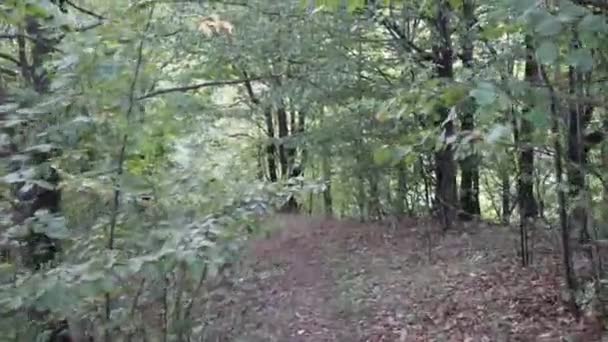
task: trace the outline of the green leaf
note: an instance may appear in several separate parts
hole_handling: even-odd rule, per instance
[[[455,84],[455,85],[446,88],[443,93],[442,97],[446,106],[454,106],[467,96],[467,88],[462,85]]]
[[[547,113],[534,109],[526,113],[525,116],[536,128],[541,129],[547,129],[549,126],[549,118]]]
[[[554,36],[560,33],[562,29],[563,24],[558,20],[558,18],[552,15],[548,15],[535,27],[535,32],[542,36]]]
[[[46,19],[49,15],[48,9],[38,4],[31,4],[30,2],[29,6],[26,6],[26,13],[31,16]]]
[[[532,8],[536,6],[536,1],[534,0],[513,0],[509,2],[509,5],[513,7],[515,9],[521,12],[523,12]]]
[[[590,71],[593,67],[594,64],[593,57],[590,50],[582,48],[570,52],[567,59],[569,65],[573,66],[583,71]]]
[[[608,24],[605,17],[599,15],[589,14],[582,19],[578,26],[579,30],[585,32],[583,31],[591,32],[604,33],[608,32]]]
[[[461,9],[463,5],[463,1],[461,0],[448,0],[448,1],[450,4],[452,9],[455,10],[459,10]]]
[[[557,46],[554,42],[546,40],[542,42],[538,48],[536,52],[537,58],[539,62],[546,65],[550,65],[554,64],[557,59],[559,55],[559,51]]]
[[[493,25],[483,29],[480,33],[481,36],[486,39],[491,40],[497,39],[503,36],[505,36],[504,35],[506,31],[504,26],[502,25]]]
[[[584,16],[588,13],[587,9],[581,6],[575,4],[568,0],[561,0],[559,4],[559,8],[560,10],[558,16],[559,20],[563,22],[570,22]]]
[[[486,142],[493,144],[497,142],[502,138],[506,136],[510,133],[510,131],[508,127],[502,124],[497,124],[489,131],[485,138],[486,138]]]
[[[480,106],[486,105],[490,105],[496,100],[497,96],[495,88],[491,83],[485,82],[480,82],[477,88],[472,90],[470,94],[477,102]]]
[[[387,146],[383,146],[383,147],[376,149],[373,154],[373,159],[375,164],[380,165],[386,165],[392,162],[393,158],[393,153],[392,149]]]

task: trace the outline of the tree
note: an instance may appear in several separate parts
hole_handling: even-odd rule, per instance
[[[479,156],[473,151],[460,162],[461,171],[460,196],[460,205],[465,219],[469,219],[474,216],[479,216],[481,212],[479,200]],[[462,38],[462,48],[461,59],[465,68],[470,69],[474,67],[473,61],[474,53],[474,27],[476,20],[474,11],[475,7],[474,1],[465,0],[462,5],[462,16],[465,23],[465,32]],[[474,101],[469,100],[465,107],[461,122],[461,127],[463,131],[471,132],[475,129],[474,106]]]

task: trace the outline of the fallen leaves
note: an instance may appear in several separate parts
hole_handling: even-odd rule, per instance
[[[434,265],[418,257],[425,244],[413,229],[404,228],[388,245],[378,237],[380,228],[333,220],[316,222],[304,218],[289,217],[281,234],[253,247],[258,252],[251,261],[257,265],[257,275],[266,268],[273,269],[276,260],[280,260],[282,272],[271,272],[269,277],[258,277],[253,285],[259,289],[248,294],[255,297],[236,300],[235,305],[245,306],[250,301],[265,304],[263,310],[250,310],[256,314],[243,320],[255,320],[266,333],[290,341],[366,341],[371,342],[394,341],[402,342],[429,341],[445,342],[558,341],[567,336],[584,336],[580,341],[594,341],[588,322],[578,322],[568,312],[560,299],[559,258],[547,257],[525,270],[518,265],[506,232],[491,231],[485,235],[480,233],[458,234],[444,238],[434,248]],[[350,299],[366,308],[346,317],[340,316],[332,305],[347,290],[355,296]],[[352,291],[337,274],[346,272],[365,291]],[[338,273],[332,260],[340,260],[341,269]]]

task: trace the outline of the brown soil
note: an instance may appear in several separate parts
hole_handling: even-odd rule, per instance
[[[534,265],[524,269],[519,266],[516,254],[516,233],[505,228],[471,224],[469,228],[441,234],[431,222],[408,220],[392,226],[296,216],[280,216],[275,222],[279,227],[270,237],[253,243],[245,258],[233,288],[212,300],[206,312],[209,317],[209,327],[206,334],[209,341],[370,341],[561,341],[565,336],[577,341],[600,341],[596,329],[585,320],[577,322],[562,304],[560,291],[562,287],[558,254],[547,247],[543,255],[535,255]]]

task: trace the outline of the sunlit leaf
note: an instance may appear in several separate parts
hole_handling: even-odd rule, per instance
[[[374,152],[373,159],[374,157],[374,162],[379,165],[384,165],[388,164],[392,161],[393,157],[393,153],[392,149],[387,146],[385,146],[375,150]]]

